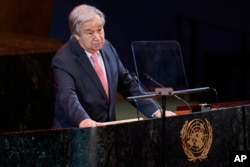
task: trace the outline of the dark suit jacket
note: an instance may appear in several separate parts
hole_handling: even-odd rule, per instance
[[[52,61],[52,66],[54,74],[56,93],[55,116],[53,128],[57,128],[78,127],[79,123],[84,119],[89,118],[99,122],[113,121],[116,119],[115,112],[116,95],[117,91],[124,96],[140,95],[143,94],[142,90],[136,81],[131,76],[120,60],[116,51],[109,41],[106,41],[100,52],[103,58],[106,70],[110,97],[107,97],[100,81],[86,54],[79,44],[76,40],[68,40],[58,51]],[[140,100],[138,103],[138,108],[144,115],[149,117],[159,108],[157,104],[152,100]]]

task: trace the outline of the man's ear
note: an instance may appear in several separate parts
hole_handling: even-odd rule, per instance
[[[79,40],[81,38],[79,36],[75,34],[74,37],[75,35],[76,40]]]

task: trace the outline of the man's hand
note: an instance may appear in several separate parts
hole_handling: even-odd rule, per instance
[[[79,125],[79,128],[94,127],[101,126],[105,125],[103,123],[92,121],[94,120],[88,119],[84,119],[86,120],[81,121]]]
[[[154,117],[159,118],[163,117],[162,116],[162,111],[163,110],[159,109],[154,113]],[[174,116],[176,116],[176,113],[173,112],[168,110],[165,110],[165,117]]]

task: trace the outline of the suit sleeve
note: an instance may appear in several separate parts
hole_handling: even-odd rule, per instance
[[[79,101],[76,93],[76,89],[75,82],[71,73],[68,69],[72,69],[69,67],[67,67],[66,63],[59,58],[55,57],[52,61],[52,66],[54,73],[56,92],[57,96],[56,97],[56,104],[57,109],[55,114],[58,115],[56,119],[61,119],[60,122],[64,122],[64,124],[69,124],[78,127],[79,124],[83,119],[90,118],[86,111],[84,110]]]
[[[131,76],[129,73],[123,73],[123,77],[125,77],[120,81],[122,86],[120,87],[119,88],[121,94],[126,97],[131,96],[146,95],[146,92],[138,82],[133,78]],[[131,104],[135,107],[142,113],[147,117],[152,117],[153,113],[161,107],[159,105],[154,99],[150,98],[146,98],[148,99],[143,99],[137,100],[137,102],[132,101]],[[124,89],[125,88],[127,89]]]

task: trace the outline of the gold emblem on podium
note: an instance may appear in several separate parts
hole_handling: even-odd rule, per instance
[[[188,158],[188,160],[194,162],[194,164],[197,160],[201,161],[206,158],[210,149],[212,142],[212,127],[207,119],[204,121],[200,119],[195,119],[191,121],[190,122],[186,121],[180,133],[181,135],[182,146],[185,153]]]

